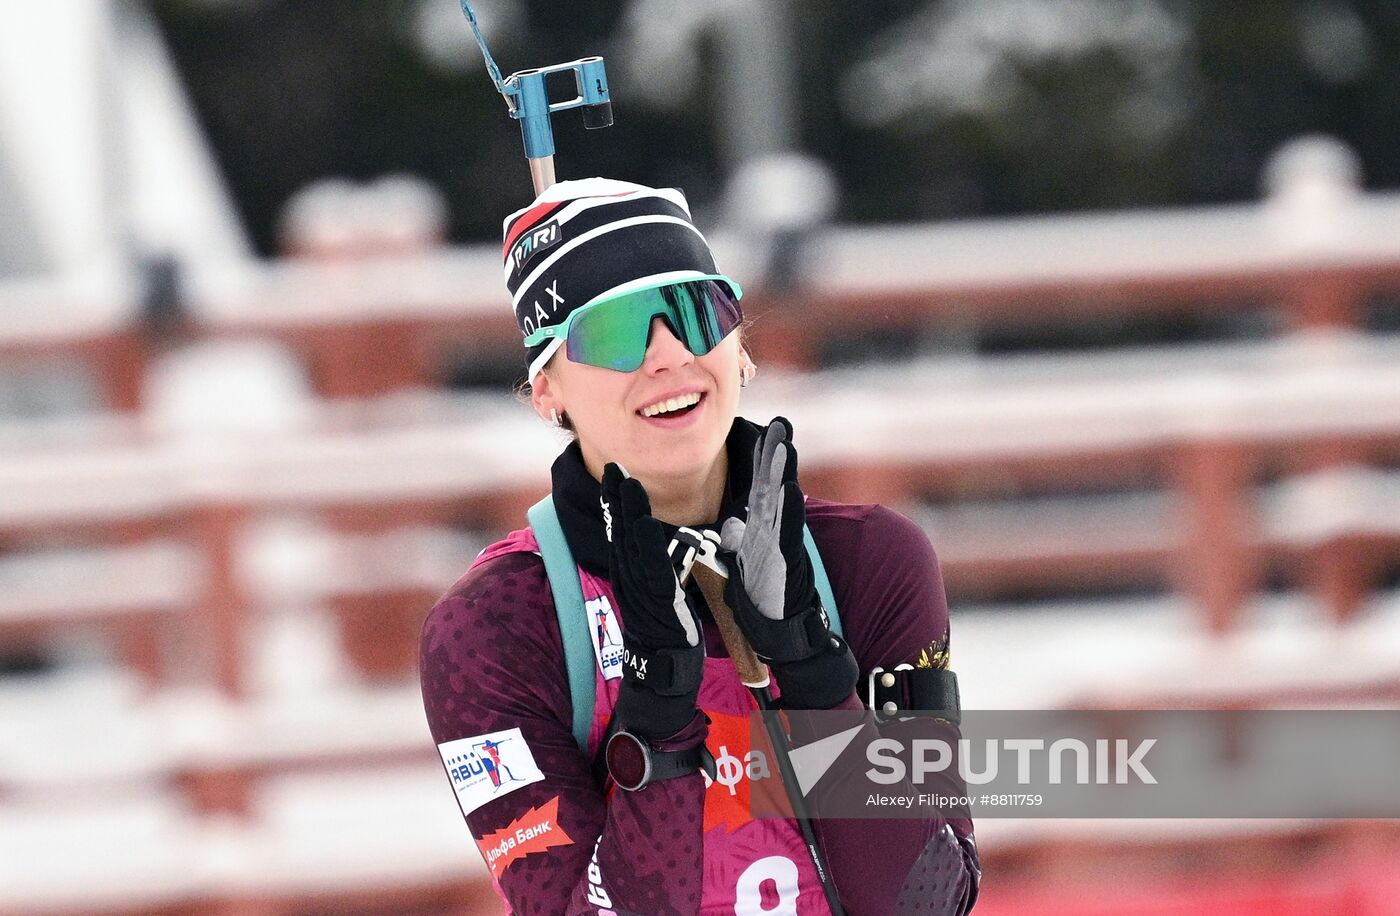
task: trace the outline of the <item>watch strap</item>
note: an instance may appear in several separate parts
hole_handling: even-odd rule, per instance
[[[715,759],[704,744],[673,750],[656,750],[646,739],[630,732],[618,730],[608,737],[603,756],[605,763],[616,784],[625,790],[636,791],[652,783],[688,775],[702,769],[714,779],[716,771]],[[616,772],[614,761],[619,758],[628,760],[630,772]]]
[[[659,751],[651,748],[650,754],[652,762],[650,782],[680,777],[702,769],[706,770],[713,780],[715,776],[715,762],[707,747],[703,744],[696,747],[674,751]]]

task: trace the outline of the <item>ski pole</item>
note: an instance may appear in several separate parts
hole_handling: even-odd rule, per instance
[[[554,156],[555,152],[551,120],[553,113],[581,107],[584,129],[601,129],[614,123],[603,58],[599,56],[588,57],[566,63],[519,71],[503,79],[487,45],[469,0],[461,0],[461,6],[485,59],[489,75],[506,102],[510,116],[521,122],[522,138],[534,190],[537,195],[555,182]],[[548,93],[548,78],[552,73],[572,72],[577,95],[571,99],[551,104]]]
[[[727,573],[717,555],[717,535],[709,530],[700,535],[700,544],[690,544],[697,532],[681,529],[676,537],[686,541],[689,548],[681,573],[682,585],[687,575],[694,575],[714,618],[741,680],[756,700],[777,760],[780,776],[815,869],[821,881],[826,899],[833,916],[844,916],[845,912],[836,890],[833,878],[815,836],[805,798],[792,765],[788,737],[775,709],[769,689],[770,679],[768,668],[758,657],[734,619],[733,611],[723,597]]]

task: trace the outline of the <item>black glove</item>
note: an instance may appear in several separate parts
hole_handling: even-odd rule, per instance
[[[730,572],[725,596],[756,653],[769,664],[781,690],[783,707],[816,709],[833,707],[852,695],[858,675],[857,664],[847,644],[830,632],[828,619],[817,594],[812,566],[804,544],[805,507],[803,494],[797,483],[797,456],[791,445],[792,426],[784,417],[773,419],[755,446],[747,521],[730,517],[722,526],[720,555]]]
[[[697,714],[696,700],[703,672],[704,652],[699,622],[686,600],[667,549],[667,538],[660,522],[653,517],[645,488],[613,462],[604,468],[601,497],[606,532],[609,542],[609,575],[621,611],[623,647],[623,673],[615,713],[624,728],[654,741],[672,736],[691,723]]]

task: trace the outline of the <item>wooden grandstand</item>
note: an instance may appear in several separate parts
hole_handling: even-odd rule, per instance
[[[290,259],[188,277],[185,325],[174,340],[142,320],[137,295],[107,297],[33,283],[0,287],[0,370],[65,367],[101,393],[91,411],[63,419],[13,421],[0,430],[0,638],[9,653],[61,660],[49,675],[0,678],[0,716],[20,738],[0,761],[0,912],[142,913],[496,912],[487,875],[439,772],[416,694],[416,636],[423,614],[487,542],[521,523],[563,441],[512,400],[503,382],[518,370],[519,338],[502,297],[494,249],[443,250],[346,260]],[[748,299],[761,379],[745,393],[744,415],[793,419],[807,491],[834,499],[885,502],[923,523],[940,555],[953,606],[954,659],[968,708],[1386,705],[1400,695],[1400,605],[1392,594],[1400,564],[1400,342],[1381,325],[1400,290],[1400,196],[1358,197],[1338,236],[1300,247],[1279,232],[1266,204],[1174,213],[1060,217],[953,226],[833,229],[808,240],[802,286]],[[1008,876],[983,904],[988,912],[1115,912],[1104,900],[1152,899],[1151,885],[1096,897],[1095,862],[1165,879],[1182,872],[1185,853],[1206,848],[1225,864],[1200,880],[1193,906],[1152,912],[1283,912],[1267,882],[1301,845],[1319,851],[1295,880],[1300,900],[1361,900],[1350,913],[1385,913],[1356,862],[1391,863],[1400,834],[1380,822],[1115,827],[1004,821],[980,829],[988,873]],[[229,432],[202,446],[151,430],[146,379],[172,347],[254,338],[278,342],[304,367],[311,395],[305,415],[273,434]],[[1223,339],[1027,354],[978,352],[975,342],[1011,332],[1180,320],[1185,315],[1228,330]],[[872,332],[974,345],[897,362],[829,360],[842,343]],[[302,634],[330,634],[336,648],[312,674],[268,654]],[[495,392],[451,390],[445,379],[460,365],[484,365]],[[1072,677],[1039,649],[1053,637],[1076,655]],[[1079,909],[1047,908],[1049,886],[1070,887]],[[742,248],[718,235],[716,246],[742,264]]]

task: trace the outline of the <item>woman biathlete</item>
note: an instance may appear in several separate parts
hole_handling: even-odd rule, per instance
[[[937,560],[921,528],[889,508],[803,498],[790,424],[780,417],[763,428],[737,415],[740,392],[756,371],[742,340],[739,285],[720,274],[680,192],[597,178],[558,183],[505,221],[505,277],[525,344],[533,408],[575,437],[552,466],[552,503],[571,563],[551,581],[542,556],[556,555],[539,525],[523,528],[487,548],[432,610],[422,631],[421,676],[427,719],[464,814],[510,912],[522,914],[829,914],[826,890],[797,820],[752,816],[748,789],[778,769],[749,738],[754,696],[741,682],[703,594],[691,578],[682,584],[674,557],[679,527],[717,538],[730,575],[726,597],[747,640],[771,669],[782,709],[858,709],[857,676],[876,667],[947,665],[948,615]],[[979,870],[970,820],[932,816],[922,820],[816,820],[812,825],[840,901],[848,913],[965,913],[976,899]],[[566,657],[569,639],[588,641],[592,708],[575,710]],[[802,536],[805,523],[829,582],[845,638],[833,633]],[[562,631],[554,597],[562,584],[581,591],[578,628]]]

